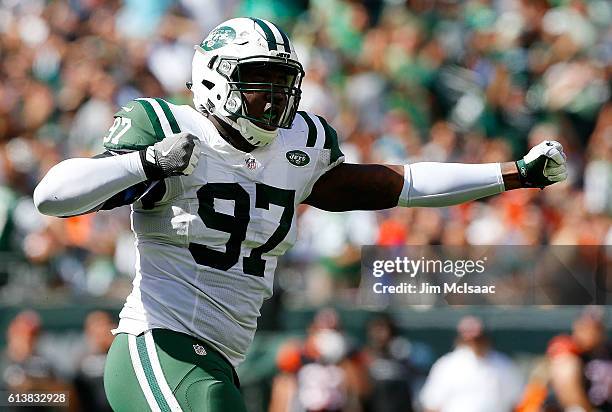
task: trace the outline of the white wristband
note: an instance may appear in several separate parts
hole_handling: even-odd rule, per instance
[[[409,197],[411,185],[411,169],[409,163],[404,166],[404,183],[399,198],[398,202],[398,206],[405,207],[409,207]]]
[[[454,205],[500,193],[505,191],[500,163],[476,164],[446,163],[422,162],[404,166],[404,185],[398,201],[398,206],[411,207],[442,207]]]

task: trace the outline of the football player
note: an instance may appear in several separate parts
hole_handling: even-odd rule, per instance
[[[566,179],[565,157],[559,142],[543,142],[517,162],[482,164],[417,163],[408,165],[346,164],[334,128],[316,114],[298,111],[303,70],[289,37],[273,23],[255,18],[237,18],[221,23],[197,46],[193,57],[191,90],[195,107],[173,105],[159,98],[139,98],[121,107],[103,141],[106,152],[93,158],[70,158],[51,168],[35,190],[34,201],[39,211],[47,215],[67,217],[130,204],[137,251],[136,276],[124,307],[106,365],[105,385],[108,398],[115,411],[154,410],[245,411],[234,367],[242,361],[254,336],[262,302],[272,295],[273,275],[278,260],[296,241],[296,209],[301,202],[327,211],[374,210],[396,207],[434,207],[449,206],[522,187],[543,187]]]

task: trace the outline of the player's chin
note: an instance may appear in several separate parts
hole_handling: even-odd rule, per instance
[[[258,127],[259,127],[267,131],[274,131],[278,128],[275,126],[273,126],[266,123],[256,121],[252,122]]]

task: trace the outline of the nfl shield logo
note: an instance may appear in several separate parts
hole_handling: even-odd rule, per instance
[[[245,163],[246,167],[250,170],[255,170],[257,167],[258,166],[257,161],[254,157],[250,156],[247,156],[245,159]]]
[[[207,354],[207,353],[204,347],[198,344],[194,344],[196,345],[193,345],[194,350],[198,355],[203,356]]]

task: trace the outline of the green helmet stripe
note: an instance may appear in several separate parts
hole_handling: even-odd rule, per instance
[[[272,23],[272,24],[279,32],[283,40],[284,48],[287,53],[291,53],[290,45],[288,36],[286,35],[284,31],[279,28],[277,24]]]
[[[165,135],[162,128],[161,123],[156,114],[154,109],[150,103],[145,100],[135,100],[141,104],[148,116],[155,133],[157,140],[160,141],[164,139]]]
[[[265,34],[269,49],[270,50],[277,50],[277,44],[276,39],[272,31],[265,22],[260,19],[255,18],[251,18],[264,32]]]
[[[316,143],[317,137],[317,131],[316,127],[314,123],[308,114],[302,111],[298,111],[297,113],[304,119],[307,124],[308,128],[308,137],[306,145],[308,147],[314,147]]]
[[[158,98],[154,98],[159,104],[161,107],[171,127],[171,129],[173,133],[177,133],[181,132],[180,126],[178,124],[168,104],[165,100]]]

